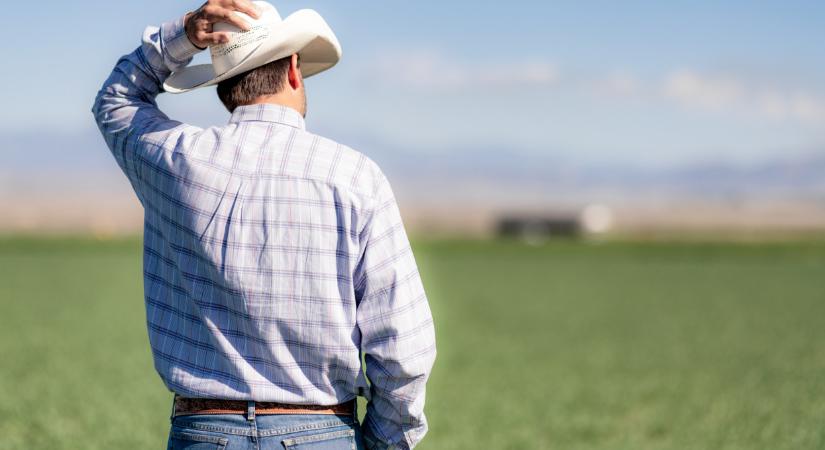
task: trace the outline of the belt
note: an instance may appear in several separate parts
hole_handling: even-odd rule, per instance
[[[355,400],[331,406],[311,405],[299,405],[270,402],[253,402],[238,400],[200,399],[179,397],[175,396],[173,416],[196,415],[237,414],[246,414],[253,411],[255,415],[290,414],[313,414],[353,416],[355,412]],[[254,409],[250,408],[254,403]]]

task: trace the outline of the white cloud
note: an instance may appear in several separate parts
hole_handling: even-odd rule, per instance
[[[650,103],[674,103],[686,108],[720,114],[819,124],[825,122],[825,96],[799,90],[788,86],[752,84],[747,76],[709,75],[690,69],[676,70],[662,77],[644,79],[627,70],[609,70],[602,73],[585,73],[561,75],[557,65],[546,61],[499,62],[474,64],[457,61],[437,51],[423,49],[414,51],[397,51],[387,53],[372,66],[382,82],[406,88],[443,91],[452,91],[515,87],[524,88],[527,93],[532,89],[558,89],[574,95],[592,96],[611,101],[639,100]]]
[[[790,101],[790,115],[791,115],[803,120],[816,121],[825,121],[825,101],[821,98],[817,98],[805,93],[798,93],[791,96]]]
[[[664,98],[674,101],[687,107],[703,109],[718,112],[732,112],[757,115],[778,120],[792,120],[806,122],[825,122],[825,99],[808,92],[752,85],[744,80],[731,77],[715,77],[703,75],[691,70],[681,70],[671,74],[663,81],[661,92]]]
[[[643,83],[633,74],[627,71],[621,70],[615,70],[602,77],[599,77],[583,85],[588,92],[598,96],[617,97],[638,97],[643,95]]]
[[[529,61],[506,64],[485,64],[469,65],[446,57],[438,53],[433,52],[419,51],[398,56],[386,57],[378,61],[375,68],[381,78],[387,82],[416,88],[441,89],[453,89],[487,87],[534,86],[551,86],[559,83],[560,75],[556,66],[547,62]]]
[[[745,95],[745,88],[739,81],[732,79],[719,78],[715,79],[705,78],[691,71],[679,71],[668,76],[664,83],[663,94],[667,97],[687,105],[716,110],[720,110],[736,104],[742,100]]]
[[[779,119],[784,119],[789,114],[789,106],[786,96],[774,91],[772,92],[765,92],[761,94],[755,99],[758,104],[760,112],[769,117]]]

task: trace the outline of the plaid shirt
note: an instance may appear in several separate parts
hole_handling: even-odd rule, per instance
[[[142,46],[120,59],[97,96],[92,110],[105,140],[144,208],[144,289],[148,332],[156,369],[168,388],[182,396],[328,405],[349,401],[360,394],[369,399],[364,431],[377,448],[412,448],[428,429],[424,414],[425,384],[435,358],[435,339],[430,309],[391,188],[376,163],[356,151],[306,131],[303,117],[292,109],[270,104],[238,107],[226,126],[202,129],[169,119],[154,103],[168,74],[188,64],[197,50],[186,37],[182,19],[145,30]],[[366,380],[362,368],[362,354],[366,363]]]

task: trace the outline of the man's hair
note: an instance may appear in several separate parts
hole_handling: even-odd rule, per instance
[[[221,101],[231,113],[239,106],[250,104],[257,98],[261,96],[277,94],[283,90],[287,82],[288,71],[291,60],[291,55],[222,81],[217,85],[217,92]]]

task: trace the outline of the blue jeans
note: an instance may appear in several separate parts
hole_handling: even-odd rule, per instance
[[[238,415],[198,415],[180,416],[172,418],[167,450],[185,449],[198,450],[224,449],[229,450],[364,450],[360,425],[355,417],[314,414],[260,415],[249,416],[237,414]]]

